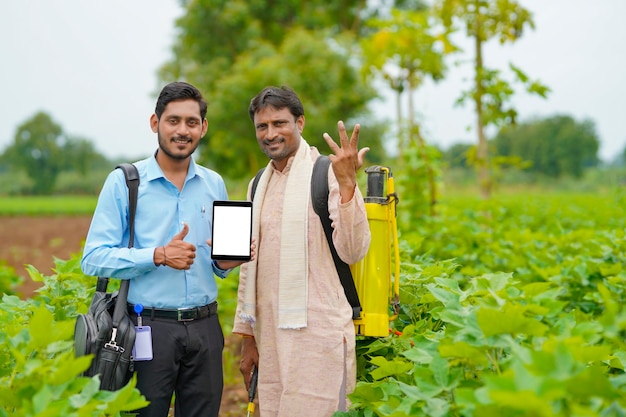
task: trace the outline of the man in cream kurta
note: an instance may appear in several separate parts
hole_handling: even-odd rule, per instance
[[[300,136],[304,125],[304,112],[297,95],[287,88],[267,87],[251,101],[250,112],[261,148],[272,159],[260,180],[254,199],[255,217],[256,260],[241,266],[237,314],[233,331],[244,336],[241,369],[248,386],[253,365],[259,368],[258,398],[261,417],[323,417],[346,408],[346,394],[354,390],[356,375],[355,352],[355,336],[351,307],[344,294],[321,223],[310,202],[310,170],[319,153]],[[342,122],[339,122],[340,147],[327,134],[323,135],[333,152],[328,174],[329,192],[329,213],[333,228],[333,241],[340,257],[349,265],[364,258],[369,245],[370,234],[362,195],[356,184],[356,170],[361,166],[367,148],[358,151],[358,124],[349,140]]]

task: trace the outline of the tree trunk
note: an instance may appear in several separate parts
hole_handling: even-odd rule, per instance
[[[414,114],[413,93],[416,88],[413,84],[413,77],[409,77],[409,87],[408,91],[409,107],[409,136],[411,144],[417,143],[419,147],[422,160],[426,169],[428,179],[429,197],[429,214],[433,217],[436,213],[435,209],[437,191],[433,167],[428,155],[425,141],[420,131],[419,127],[414,120]]]
[[[403,151],[405,143],[403,137],[403,127],[402,129],[403,124],[401,106],[402,108],[401,100],[402,94],[402,90],[399,86],[396,90],[397,123],[397,136],[398,144],[397,142],[398,150],[398,159],[402,162]]]
[[[484,130],[483,112],[482,103],[482,98],[484,94],[483,85],[483,70],[481,26],[480,19],[477,18],[475,32],[475,51],[476,55],[475,68],[475,79],[476,89],[474,98],[477,118],[477,125],[478,143],[476,155],[476,165],[478,173],[479,188],[480,194],[483,199],[489,199],[491,194],[491,182],[489,164],[488,145]]]

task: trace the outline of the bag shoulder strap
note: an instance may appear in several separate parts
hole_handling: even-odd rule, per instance
[[[332,239],[332,228],[328,208],[328,197],[329,193],[328,182],[328,171],[330,164],[330,160],[328,156],[320,155],[315,162],[311,180],[311,194],[312,204],[315,212],[320,218],[333,259],[336,268],[346,296],[353,310],[353,319],[358,319],[362,309],[350,268],[338,255]],[[253,200],[259,180],[265,168],[265,167],[258,171],[253,180],[251,188],[251,200]]]
[[[123,170],[124,173],[129,194],[129,234],[130,236],[128,246],[130,248],[134,246],[134,222],[137,202],[139,181],[139,174],[135,165],[130,163],[123,163],[115,167]]]
[[[115,168],[121,168],[124,173],[128,189],[129,201],[129,240],[128,247],[131,248],[134,246],[134,223],[138,196],[139,176],[138,171],[135,165],[130,163],[122,163]],[[117,328],[123,317],[126,312],[127,306],[127,299],[130,281],[126,279],[121,282],[112,319],[114,328]]]

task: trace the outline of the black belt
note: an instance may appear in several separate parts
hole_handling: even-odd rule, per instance
[[[143,311],[140,313],[142,317],[172,319],[179,321],[190,321],[210,317],[217,314],[217,302],[212,302],[214,303],[199,307],[195,307],[175,309],[164,309],[148,307],[144,307]],[[130,304],[129,303],[128,308],[129,313],[134,313],[134,305]]]

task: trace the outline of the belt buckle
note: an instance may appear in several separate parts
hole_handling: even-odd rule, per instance
[[[192,314],[195,312],[195,308],[188,308],[184,309],[177,309],[177,320],[180,321],[193,321],[196,317],[196,315]]]

